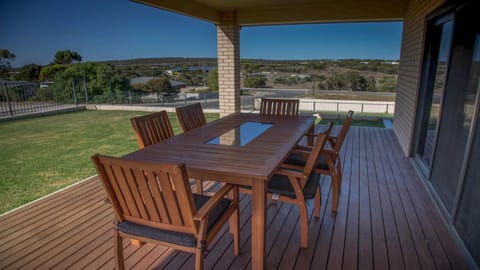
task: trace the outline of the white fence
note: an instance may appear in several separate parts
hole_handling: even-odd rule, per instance
[[[395,102],[391,102],[383,101],[380,102],[376,101],[367,101],[345,100],[336,100],[314,99],[305,99],[301,98],[299,107],[300,111],[321,112],[346,112],[351,110],[357,113],[371,113],[390,114],[394,113],[395,106]],[[255,108],[258,109],[260,108],[260,98],[255,100]]]

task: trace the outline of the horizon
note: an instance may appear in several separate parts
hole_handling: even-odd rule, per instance
[[[383,59],[361,58],[356,58],[334,59],[271,59],[249,58],[241,58],[240,60],[266,61],[281,62],[289,62],[312,61],[364,61],[368,60],[369,61],[390,61],[399,62],[399,59]],[[104,63],[120,61],[137,61],[148,60],[175,59],[196,60],[200,60],[205,59],[217,61],[217,57],[177,57],[171,56],[173,57],[151,57],[143,58],[121,59],[104,60],[96,61],[83,61],[76,63],[71,64],[88,63]],[[12,65],[12,69],[19,69],[24,66],[16,66]],[[43,65],[37,65],[40,66],[47,66],[51,63]]]
[[[83,62],[101,62],[156,58],[217,58],[217,45],[216,26],[211,23],[130,1],[105,0],[100,2],[94,0],[66,3],[60,0],[47,0],[40,2],[33,2],[26,0],[5,0],[0,2],[0,9],[9,11],[0,18],[0,24],[6,26],[0,28],[0,48],[5,48],[16,55],[15,61],[11,61],[12,67],[18,68],[28,64],[47,65],[53,60],[55,52],[62,50],[77,51],[82,57]],[[301,24],[241,27],[240,36],[240,59],[279,61],[336,60],[354,59],[359,60],[398,60],[400,56],[400,44],[403,22],[376,22]],[[23,12],[12,12],[20,9]]]

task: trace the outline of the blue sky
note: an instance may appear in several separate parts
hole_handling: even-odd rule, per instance
[[[213,24],[125,0],[83,0],[79,1],[49,0],[36,1],[30,0],[0,0],[0,48],[6,48],[17,55],[13,67],[31,63],[45,65],[51,61],[56,51],[66,49],[74,50],[80,53],[84,61],[93,61],[156,57],[216,57],[216,28]],[[356,23],[296,25],[278,26],[243,27],[241,31],[241,45],[240,50],[241,58],[286,59],[333,59],[354,58],[399,59],[402,22],[390,22],[388,23]]]

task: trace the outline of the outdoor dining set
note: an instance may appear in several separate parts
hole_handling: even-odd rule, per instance
[[[92,158],[107,195],[106,201],[110,203],[115,213],[114,238],[114,247],[117,269],[124,269],[123,238],[156,244],[195,254],[195,269],[203,269],[204,253],[225,224],[229,222],[229,229],[233,236],[233,247],[235,256],[240,255],[239,194],[244,193],[251,197],[252,269],[263,269],[265,264],[266,218],[267,202],[280,201],[297,205],[300,223],[300,247],[308,248],[309,230],[307,200],[314,200],[313,216],[319,219],[321,202],[320,175],[326,175],[331,179],[332,195],[332,214],[336,214],[342,177],[342,163],[340,159],[340,152],[352,120],[353,111],[348,112],[341,128],[335,129],[332,122],[316,130],[313,115],[299,114],[299,99],[262,98],[259,113],[235,113],[211,122],[207,123],[200,102],[175,109],[183,133],[175,136],[166,110],[130,119],[140,149],[119,158],[97,154]],[[207,180],[214,184],[204,188]]]

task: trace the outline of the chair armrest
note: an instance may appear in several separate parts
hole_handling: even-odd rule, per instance
[[[197,221],[201,221],[205,219],[205,218],[224,197],[229,191],[236,187],[236,186],[229,184],[225,184],[214,195],[199,209],[197,211],[196,215],[194,216],[194,220]]]
[[[310,152],[312,151],[312,147],[310,146],[297,145],[294,150],[306,151]]]
[[[311,151],[305,150],[295,149],[291,152],[294,153],[304,155],[308,155],[306,156],[310,155]]]
[[[286,163],[282,163],[280,166],[279,170],[282,169],[286,169],[300,171],[298,172],[303,171],[304,167],[300,165],[290,164]]]
[[[337,159],[335,158],[338,157],[339,153],[337,151],[330,149],[323,149],[322,152],[323,154],[328,155],[333,157],[333,159]]]
[[[291,170],[294,168],[280,168],[274,173],[287,176],[292,176],[298,178],[303,178],[305,177],[303,173],[303,171]],[[302,166],[301,168],[303,168]]]

